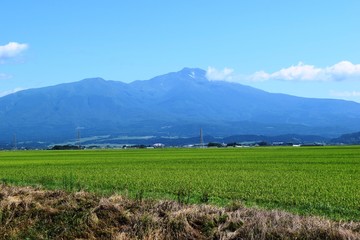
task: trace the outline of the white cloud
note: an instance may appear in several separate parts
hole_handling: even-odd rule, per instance
[[[222,70],[217,70],[217,69],[212,67],[208,67],[206,74],[206,76],[208,79],[209,80],[224,80],[229,81],[233,80],[233,74],[234,70],[230,68],[225,68]]]
[[[241,81],[263,81],[272,80],[295,81],[335,81],[356,80],[360,80],[360,64],[354,64],[349,61],[342,61],[333,65],[322,68],[300,62],[296,65],[281,69],[277,71],[270,73],[263,71],[259,71],[247,76],[241,75],[235,75],[233,69],[227,67],[222,70],[219,70],[213,67],[208,67],[206,75],[209,80]]]
[[[330,93],[331,96],[336,97],[349,98],[356,97],[360,97],[360,91],[341,91],[331,90]]]
[[[0,61],[1,61],[18,56],[19,54],[28,48],[28,44],[24,44],[15,42],[9,42],[8,44],[0,46]]]
[[[0,97],[2,97],[10,94],[15,93],[19,91],[26,90],[23,88],[16,88],[14,89],[13,89],[5,91],[0,92]]]
[[[0,73],[0,80],[4,80],[12,78],[12,75],[11,75],[4,73]]]
[[[330,75],[331,73],[332,80],[340,81],[345,80],[351,78],[360,78],[360,64],[354,64],[348,61],[343,61],[325,69],[325,72]]]
[[[360,80],[360,64],[354,64],[348,61],[342,61],[331,66],[323,68],[319,68],[312,65],[308,65],[301,62],[294,66],[291,66],[272,73],[269,73],[262,71],[257,72],[248,77],[249,80],[255,81],[276,80],[299,81],[334,81],[353,80],[357,78]]]

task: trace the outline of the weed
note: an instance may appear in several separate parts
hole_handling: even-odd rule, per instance
[[[217,221],[221,224],[225,223],[229,217],[226,213],[224,214],[220,214]]]
[[[38,181],[41,185],[47,187],[51,186],[55,184],[55,179],[53,177],[49,176],[41,176]]]
[[[191,194],[191,191],[188,189],[181,187],[181,189],[180,187],[176,193],[177,197],[177,202],[180,204],[185,204],[189,203]]]
[[[233,210],[206,205],[199,206],[167,201],[156,202],[148,200],[138,201],[118,196],[103,198],[83,192],[73,193],[58,191],[47,191],[26,187],[21,188],[4,185],[0,185],[0,192],[3,197],[0,201],[1,222],[0,227],[0,239],[52,239],[56,240],[65,239],[214,239],[258,239],[262,240],[269,239],[360,239],[360,223],[350,222],[338,222],[316,217],[304,217],[280,211],[269,211],[244,207]]]
[[[137,191],[135,197],[136,201],[141,202],[143,201],[144,195],[144,190],[143,189],[139,189],[141,190]]]
[[[200,202],[203,203],[208,203],[210,198],[210,195],[208,191],[204,191],[204,193],[203,191],[200,197]]]

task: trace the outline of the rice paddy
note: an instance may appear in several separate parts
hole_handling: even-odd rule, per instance
[[[49,189],[64,189],[68,191],[84,190],[105,195],[116,193],[139,199],[147,198],[160,199],[172,199],[182,203],[208,203],[223,206],[236,202],[241,202],[247,206],[254,206],[270,209],[280,209],[304,215],[316,215],[338,220],[347,220],[360,221],[360,146],[343,146],[339,147],[272,147],[208,149],[143,149],[109,150],[55,151],[0,151],[0,180],[4,183],[20,185],[40,185]]]

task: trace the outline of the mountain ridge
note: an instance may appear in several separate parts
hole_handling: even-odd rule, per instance
[[[88,78],[80,81],[41,88],[25,90],[5,96],[0,98],[0,141],[8,139],[15,133],[25,141],[62,141],[67,139],[74,138],[76,127],[84,127],[84,135],[93,136],[106,134],[119,135],[130,135],[180,136],[185,137],[194,136],[200,128],[204,128],[210,135],[222,137],[239,134],[261,134],[270,135],[293,134],[311,134],[329,137],[335,137],[347,132],[355,132],[360,130],[357,123],[360,122],[360,103],[342,100],[304,98],[284,94],[272,93],[241,84],[221,81],[207,80],[206,71],[198,68],[185,68],[180,71],[162,75],[146,80],[139,80],[127,83],[99,78]]]

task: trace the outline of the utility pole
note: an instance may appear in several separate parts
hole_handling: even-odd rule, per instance
[[[81,137],[80,128],[78,128],[77,131],[77,135],[78,145],[78,149],[81,149]]]
[[[81,149],[81,129],[85,129],[82,127],[78,127],[76,128],[77,132],[77,137],[78,149]]]
[[[16,132],[13,137],[14,150],[17,150],[17,145]]]
[[[203,147],[204,145],[203,136],[203,132],[201,127],[200,130],[200,147]]]

